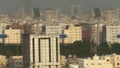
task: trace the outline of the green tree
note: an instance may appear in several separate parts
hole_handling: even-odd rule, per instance
[[[66,55],[67,56],[71,54],[72,55],[77,55],[79,57],[89,57],[90,55],[90,43],[86,41],[82,42],[81,41],[77,41],[71,44],[61,44],[61,49],[60,47],[61,51],[61,55]]]
[[[98,55],[106,55],[111,53],[110,48],[108,44],[103,43],[99,45],[98,48]]]
[[[10,56],[21,55],[22,55],[22,45],[20,44],[4,44],[0,43],[0,54],[5,55],[8,57]]]
[[[115,44],[111,44],[111,52],[113,53],[120,54],[120,43],[113,43]]]

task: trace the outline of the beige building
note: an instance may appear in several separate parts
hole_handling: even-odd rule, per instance
[[[82,41],[82,27],[80,26],[76,26],[72,24],[71,24],[67,26],[63,33],[67,35],[68,36],[64,39],[64,43],[72,43],[76,41]]]
[[[10,58],[8,60],[8,67],[11,68],[23,68],[23,56],[10,56]]]
[[[5,35],[6,33],[8,37],[4,39],[6,40],[5,41],[4,40],[5,44],[20,44],[21,42],[22,30],[20,29],[10,29],[12,28],[5,30]]]
[[[4,68],[6,65],[6,59],[7,61],[6,56],[0,55],[0,68]]]
[[[110,55],[102,56],[101,59],[103,59],[107,61],[107,62],[112,64],[113,66],[113,68],[120,68],[120,55],[114,54]]]
[[[60,57],[60,64],[61,68],[65,68],[66,61],[66,57],[62,55]]]
[[[112,64],[107,62],[107,61],[103,59],[99,59],[99,56],[94,56],[93,59],[87,58],[89,59],[79,59],[79,68],[113,68]]]

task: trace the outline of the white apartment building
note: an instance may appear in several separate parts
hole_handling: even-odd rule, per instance
[[[11,29],[6,29],[4,33],[7,34],[7,38],[5,38],[5,42],[4,40],[5,44],[20,44],[21,42],[22,37],[21,39],[22,35],[22,30],[20,29],[13,29],[9,28]]]
[[[118,25],[116,26],[106,26],[106,41],[109,43],[120,43],[120,39],[116,37],[118,36],[116,35],[120,35],[120,26]]]
[[[54,26],[42,26],[42,32],[44,32],[46,34],[62,34],[62,30],[63,30],[62,26],[52,25]]]
[[[42,24],[40,23],[33,23],[35,24],[31,24],[31,28],[32,34],[41,33],[42,29]]]
[[[76,41],[82,41],[82,27],[80,26],[74,26],[73,24],[69,24],[71,25],[68,25],[64,31],[62,32],[68,36],[64,39],[64,43],[72,43]]]
[[[24,38],[23,37],[24,44],[23,42],[24,48],[23,46],[24,55],[23,53],[24,59],[23,57],[24,62],[23,60],[24,64],[24,68],[60,68],[60,52],[59,39],[59,35],[53,35],[49,34],[49,35],[47,34],[45,35],[37,35],[23,36]]]
[[[94,56],[93,59],[88,58],[90,59],[79,59],[79,68],[113,68],[112,64],[107,62],[106,60],[100,59],[99,60],[99,56]]]

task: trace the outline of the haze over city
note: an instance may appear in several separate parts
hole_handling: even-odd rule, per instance
[[[82,10],[88,12],[86,11],[91,11],[91,9],[96,7],[103,8],[119,8],[120,6],[120,0],[0,0],[0,9],[3,11],[14,11],[19,8],[22,7],[24,7],[28,9],[29,8],[33,8],[33,7],[42,9],[48,7],[48,6],[52,8],[59,8],[66,12],[68,12],[70,8],[71,5],[74,5],[79,4],[81,6]]]
[[[120,0],[0,0],[0,68],[120,68],[120,4]]]

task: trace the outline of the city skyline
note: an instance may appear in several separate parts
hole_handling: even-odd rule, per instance
[[[60,8],[62,11],[69,12],[70,8],[71,10],[71,5],[80,5],[83,11],[92,11],[90,10],[97,7],[100,8],[120,8],[119,2],[120,2],[119,0],[113,0],[115,1],[111,0],[107,1],[109,0],[98,0],[100,1],[96,0],[58,0],[60,1],[54,0],[11,0],[13,1],[7,0],[1,0],[0,3],[0,7],[1,11],[14,11],[18,9],[18,8],[25,7],[27,9],[36,7],[34,8],[38,8],[43,9],[48,7],[53,8]]]

